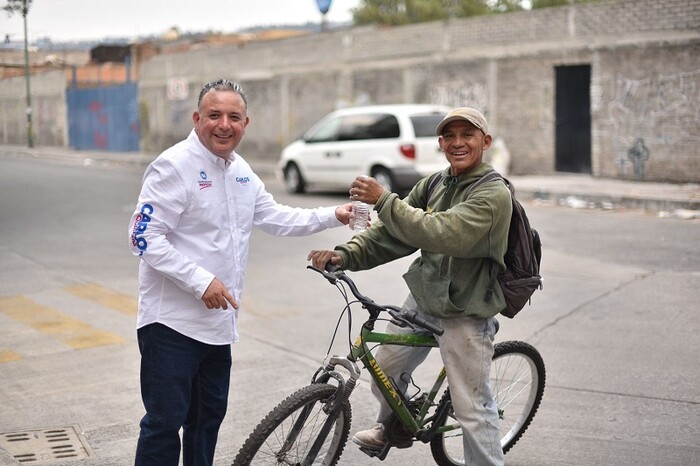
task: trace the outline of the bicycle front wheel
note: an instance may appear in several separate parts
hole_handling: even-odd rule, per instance
[[[302,388],[283,401],[262,420],[247,439],[234,460],[232,466],[281,465],[311,465],[334,466],[338,462],[348,438],[351,420],[351,408],[347,400],[343,403],[337,417],[331,421],[331,427],[316,456],[309,454],[320,435],[320,431],[329,419],[330,403],[334,398],[336,386],[318,383]]]
[[[507,341],[495,345],[491,371],[491,383],[492,393],[498,409],[501,435],[501,447],[506,454],[523,435],[534,417],[542,399],[545,383],[545,367],[542,357],[534,347],[522,341]],[[462,430],[453,415],[449,387],[440,401],[438,410],[448,403],[449,414],[444,425],[453,428],[437,436],[430,441],[432,455],[439,466],[465,466]]]

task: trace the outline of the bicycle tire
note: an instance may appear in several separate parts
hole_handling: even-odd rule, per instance
[[[544,362],[540,354],[532,345],[521,341],[508,341],[495,344],[491,373],[492,392],[499,412],[501,435],[501,446],[504,453],[508,452],[522,436],[532,421],[542,400],[546,377]],[[439,466],[465,466],[461,428],[435,436],[430,443],[432,456]],[[440,410],[444,404],[449,404],[448,409],[452,412],[449,388],[447,388],[438,405]],[[451,413],[445,422],[451,424],[457,422]]]
[[[307,386],[293,393],[273,409],[257,426],[246,440],[233,461],[232,466],[249,466],[289,464],[300,464],[316,439],[329,414],[323,410],[327,402],[332,400],[337,388],[329,384],[319,383]],[[326,466],[335,466],[342,453],[348,438],[351,420],[351,407],[346,399],[342,404],[339,414],[318,455],[311,464]],[[311,409],[292,444],[283,449],[287,437],[296,421],[302,417],[305,408]]]

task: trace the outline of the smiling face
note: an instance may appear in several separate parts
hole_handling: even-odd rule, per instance
[[[211,89],[203,96],[198,110],[193,113],[194,129],[203,145],[216,156],[227,159],[238,145],[245,133],[245,129],[249,122],[245,103],[240,94],[232,90],[221,90]]]
[[[446,125],[438,140],[440,148],[444,152],[451,167],[451,175],[458,176],[464,173],[473,167],[481,163],[483,158],[483,151],[490,146],[492,139],[491,135],[486,135],[479,129],[467,121],[461,120],[456,120]]]

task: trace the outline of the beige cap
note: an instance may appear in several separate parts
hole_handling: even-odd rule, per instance
[[[436,133],[439,137],[441,135],[445,126],[454,121],[460,120],[469,122],[477,128],[481,130],[484,134],[488,134],[488,124],[486,119],[482,113],[475,109],[470,107],[461,107],[451,110],[438,125],[436,129]]]

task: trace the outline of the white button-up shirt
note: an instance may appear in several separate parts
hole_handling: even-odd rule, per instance
[[[312,234],[326,228],[342,225],[335,216],[335,207],[310,209],[294,208],[277,203],[245,160],[234,152],[228,162],[206,150],[193,130],[188,138],[165,151],[146,169],[137,206],[129,225],[130,250],[141,259],[139,273],[140,284],[137,329],[157,321],[184,335],[208,344],[228,344],[239,340],[236,325],[238,312],[229,305],[227,309],[207,309],[201,297],[215,276],[222,281],[240,305],[244,278],[248,258],[251,229],[255,226],[270,234],[281,236],[296,236]]]

